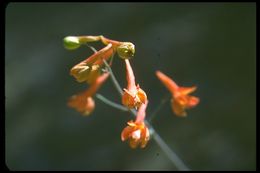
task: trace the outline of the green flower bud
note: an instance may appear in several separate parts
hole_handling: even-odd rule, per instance
[[[76,49],[80,47],[80,43],[78,37],[72,36],[68,36],[63,39],[64,45],[65,48],[69,50],[73,50]]]
[[[121,57],[123,59],[131,59],[134,55],[135,51],[135,47],[133,43],[129,42],[124,42],[124,43],[117,47],[117,52],[120,58]]]

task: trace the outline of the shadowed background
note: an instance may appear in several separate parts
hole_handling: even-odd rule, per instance
[[[78,83],[68,74],[71,67],[92,54],[91,50],[86,47],[82,47],[74,51],[64,50],[62,41],[65,36],[72,35],[101,35],[116,40],[133,42],[136,47],[135,57],[131,61],[137,82],[146,91],[149,101],[147,112],[147,118],[155,110],[163,98],[169,94],[167,90],[155,76],[155,71],[160,70],[174,79],[179,85],[188,86],[197,85],[198,89],[193,95],[200,97],[201,101],[198,106],[188,111],[188,118],[178,118],[172,113],[169,101],[165,104],[152,121],[154,128],[166,142],[192,170],[256,170],[256,164],[256,5],[251,3],[117,3],[10,3],[6,9],[5,42],[5,102],[6,106],[5,125],[5,161],[9,169],[14,170],[177,170],[153,140],[149,142],[146,148],[133,150],[125,143],[120,141],[120,134],[126,123],[133,118],[129,113],[125,113],[108,106],[96,99],[96,108],[92,115],[85,117],[66,106],[67,99],[72,95],[86,89],[87,85]],[[99,93],[120,104],[120,98],[110,79],[100,88]],[[126,87],[125,68],[123,61],[116,56],[113,65],[113,70],[122,87]],[[102,48],[102,44],[96,43],[96,49]]]

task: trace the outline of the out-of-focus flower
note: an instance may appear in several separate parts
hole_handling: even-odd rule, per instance
[[[104,64],[103,60],[108,60],[113,55],[114,51],[112,45],[113,44],[108,44],[106,47],[100,50],[89,57],[85,60],[72,67],[70,71],[70,74],[75,77],[78,82],[85,82],[85,81],[89,84],[93,83],[97,78],[98,77],[100,76],[102,67]]]
[[[95,102],[93,98],[91,97],[86,97],[84,93],[80,93],[82,94],[73,95],[68,102],[68,106],[75,109],[75,110],[79,112],[83,115],[88,115],[92,113],[95,108]]]
[[[185,110],[191,108],[195,106],[200,102],[199,98],[194,96],[192,96],[188,95],[196,90],[196,86],[190,87],[181,87],[176,84],[173,80],[161,72],[160,71],[156,71],[156,74],[157,76],[160,80],[171,93],[172,95],[171,104],[173,112],[178,116],[184,117],[188,115],[187,114]]]
[[[138,147],[139,144],[141,148],[144,148],[149,140],[150,139],[150,135],[149,130],[146,125],[145,126],[144,119],[146,114],[145,112],[148,102],[148,101],[140,107],[137,113],[137,116],[135,122],[132,120],[127,123],[128,125],[128,126],[124,128],[121,134],[121,140],[124,141],[129,140],[129,143],[130,147],[134,149]]]
[[[98,76],[94,83],[92,83],[90,87],[86,90],[85,91],[78,94],[73,95],[69,100],[68,102],[68,106],[75,109],[77,111],[84,115],[88,115],[94,110],[95,106],[95,102],[92,97],[97,91],[100,87],[105,81],[108,78],[109,74],[110,73],[103,73],[102,75]]]
[[[147,100],[147,96],[145,92],[137,85],[135,83],[135,77],[132,68],[128,59],[125,59],[126,67],[127,88],[126,90],[124,87],[124,92],[122,98],[122,104],[129,108],[134,108],[138,109],[141,105],[142,104],[144,104]]]

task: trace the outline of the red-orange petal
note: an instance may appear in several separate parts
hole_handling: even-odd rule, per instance
[[[172,79],[160,71],[156,71],[156,74],[158,78],[165,86],[172,94],[173,95],[179,87],[178,86]]]
[[[185,112],[185,107],[179,103],[176,99],[172,99],[171,102],[171,106],[174,113],[178,116],[182,117],[186,117],[187,115],[186,110]]]
[[[129,108],[130,108],[130,109],[135,107],[135,97],[131,94],[133,93],[131,93],[127,90],[125,88],[122,96],[122,104]]]
[[[128,126],[126,127],[125,127],[121,133],[121,140],[124,141],[128,139],[133,130],[133,127]]]
[[[104,82],[105,82],[109,75],[109,73],[103,73],[103,74],[97,77],[96,79],[85,92],[85,96],[88,97],[94,95]]]
[[[129,60],[127,59],[125,59],[126,71],[127,87],[128,90],[131,91],[136,91],[135,77],[133,71]]]
[[[140,88],[138,88],[137,91],[137,96],[143,104],[145,104],[147,100],[147,96],[145,92]]]
[[[140,142],[140,140],[136,140],[132,138],[130,138],[129,143],[130,147],[134,149],[137,148],[137,147]]]
[[[197,88],[196,86],[191,86],[193,87],[180,87],[178,88],[178,92],[182,95],[187,95],[195,91]]]
[[[112,56],[113,52],[112,44],[108,44],[108,45],[95,53],[83,61],[81,62],[85,62],[87,65],[91,65],[96,62],[102,58],[106,59]]]
[[[77,111],[84,115],[89,115],[95,108],[95,102],[92,97],[85,97],[84,94],[81,93],[77,95],[74,95],[70,98],[68,102],[68,106],[75,109]]]
[[[93,63],[96,64],[100,65],[104,64],[104,61],[102,60],[107,60],[112,57],[113,53],[114,55],[114,50],[111,44],[108,44],[105,48],[101,49],[104,50],[103,53],[100,54],[98,60],[95,62]]]
[[[140,147],[143,148],[145,147],[149,139],[149,129],[145,126],[142,131],[141,136],[141,142]]]
[[[187,107],[190,108],[191,108],[195,106],[199,103],[200,99],[198,97],[192,96],[188,96],[187,103]]]
[[[103,36],[101,36],[101,41],[105,44],[109,44],[110,42],[113,46],[114,47],[120,46],[122,43],[122,42],[114,40],[109,39]]]

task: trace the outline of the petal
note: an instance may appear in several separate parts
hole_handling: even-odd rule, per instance
[[[149,129],[145,126],[142,131],[141,142],[141,146],[139,147],[144,148],[145,147],[150,137],[149,134]]]
[[[146,144],[147,146],[148,140],[143,139],[141,142],[140,146],[141,148],[145,148]]]
[[[87,77],[88,78],[90,72],[90,68],[92,67],[86,65],[85,63],[81,63],[71,68],[70,72],[70,76],[71,74],[75,79],[76,77],[77,82],[82,82],[86,81]]]
[[[131,135],[132,138],[137,140],[141,139],[141,129],[136,129],[138,130],[133,131]]]
[[[185,112],[185,108],[183,105],[179,104],[179,102],[175,100],[177,99],[172,99],[171,102],[172,109],[174,113],[178,116],[182,117],[186,117],[187,115],[187,113]]]
[[[140,88],[138,88],[137,91],[137,95],[140,100],[143,104],[145,104],[147,100],[147,96],[145,92]]]
[[[128,139],[133,130],[133,127],[126,126],[128,127],[125,127],[121,133],[121,140],[124,141]]]
[[[188,102],[188,97],[190,96],[185,95],[181,95],[177,97],[174,97],[174,101],[175,99],[177,103],[178,102],[179,105],[185,107],[186,107],[186,106]]]
[[[178,88],[178,92],[179,92],[183,95],[187,95],[195,91],[197,88],[196,86],[191,86],[193,87],[180,87]]]
[[[100,37],[102,42],[107,45],[108,44],[110,43],[114,46],[112,47],[116,47],[122,44],[122,42],[109,39],[101,35]]]
[[[85,98],[84,93],[79,93],[78,95],[74,95],[70,98],[68,102],[68,106],[75,109],[75,110],[79,112],[83,115],[89,115],[92,111],[93,113],[93,111],[95,107],[95,102],[92,97],[86,97]]]
[[[135,123],[143,123],[141,125],[142,127],[140,128],[144,128],[145,126],[145,124],[143,122],[145,118],[146,114],[146,109],[148,104],[148,100],[144,103],[146,104],[141,104],[137,112],[136,117]]]
[[[90,67],[92,68],[91,69],[88,75],[87,77],[86,75],[86,79],[85,79],[88,84],[91,84],[95,82],[100,75],[101,73],[100,66],[98,65],[94,65]]]
[[[113,52],[112,44],[108,44],[107,46],[100,50],[95,53],[82,62],[84,62],[88,65],[92,65],[92,64],[97,62],[101,62],[100,59],[102,58],[106,59],[112,56]]]
[[[160,71],[156,71],[156,74],[159,79],[172,94],[174,94],[177,90],[179,88],[177,84],[170,78]]]
[[[132,149],[138,148],[137,147],[140,142],[140,140],[137,140],[130,138],[129,144]]]
[[[112,57],[113,53],[114,55],[114,50],[111,44],[109,44],[103,49],[102,49],[103,51],[99,56],[98,60],[95,62],[93,63],[96,64],[100,65],[104,64],[104,61],[102,60],[107,60]]]
[[[74,95],[70,97],[67,104],[69,107],[77,109],[84,106],[85,105],[81,103],[84,103],[82,102],[83,98],[81,95],[83,93],[79,93],[81,94]]]
[[[132,108],[134,108],[136,103],[135,98],[132,94],[133,93],[131,93],[127,90],[125,88],[122,96],[122,104],[131,109]]]
[[[83,115],[90,115],[92,113],[95,108],[95,102],[92,97],[88,97],[87,100],[86,104],[85,105],[84,110],[82,112]]]
[[[190,108],[194,107],[195,106],[199,103],[200,99],[197,97],[193,96],[189,96],[188,98],[187,107]]]
[[[102,75],[98,76],[95,80],[85,92],[85,95],[88,97],[93,96],[101,86],[106,80],[108,78],[109,74],[110,73],[103,73]]]
[[[140,146],[141,148],[145,148],[147,144],[149,139],[145,138],[146,139],[142,139]]]
[[[127,87],[128,90],[134,92],[132,91],[136,91],[135,77],[133,71],[129,60],[127,59],[125,59],[126,71]]]
[[[136,127],[136,123],[135,122],[134,123],[132,119],[131,121],[127,122],[128,125],[132,127]]]

